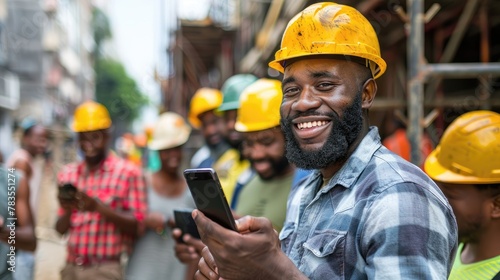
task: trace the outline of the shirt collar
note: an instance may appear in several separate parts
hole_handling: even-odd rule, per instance
[[[378,128],[373,125],[353,153],[337,173],[333,177],[327,185],[323,188],[325,192],[332,188],[336,185],[340,185],[346,188],[353,186],[357,179],[368,165],[373,155],[381,146],[381,140],[378,132]]]
[[[105,159],[100,163],[98,167],[94,172],[104,172],[112,169],[114,165],[116,165],[117,160],[118,160],[116,156],[114,156],[112,152],[108,150],[108,153]],[[87,166],[83,160],[82,162],[80,162],[79,168],[80,174],[89,174],[90,172],[87,167]]]

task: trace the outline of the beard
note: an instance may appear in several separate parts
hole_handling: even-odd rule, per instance
[[[228,144],[229,144],[231,148],[239,150],[242,144],[243,140],[241,138],[231,137],[228,135],[225,139]]]
[[[265,161],[269,161],[271,165],[271,169],[270,169],[272,172],[268,174],[262,174],[257,172],[260,178],[264,181],[270,180],[274,178],[284,174],[288,168],[289,168],[290,164],[287,158],[283,156],[278,159],[264,159]],[[250,162],[254,163],[259,161],[254,161],[250,159]]]
[[[355,98],[353,104],[345,109],[342,120],[335,112],[321,115],[328,116],[332,121],[332,129],[326,141],[322,147],[316,150],[303,150],[293,134],[293,125],[292,120],[297,117],[302,116],[320,115],[314,112],[308,112],[300,113],[292,117],[282,118],[281,123],[281,127],[286,139],[286,156],[290,162],[303,169],[321,169],[326,167],[333,163],[338,162],[347,158],[349,147],[355,141],[363,126],[363,121],[361,101],[361,93],[358,93]]]

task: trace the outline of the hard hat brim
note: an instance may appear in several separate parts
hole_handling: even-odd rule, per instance
[[[451,171],[444,167],[438,160],[438,155],[440,151],[440,145],[435,150],[431,152],[425,161],[424,165],[424,169],[428,176],[432,179],[436,181],[445,183],[462,184],[491,184],[500,183],[500,180],[496,179],[480,178],[476,176],[464,175],[459,174]]]
[[[169,149],[180,146],[184,144],[188,141],[190,135],[191,129],[189,126],[185,126],[181,129],[179,129],[179,133],[175,138],[165,139],[154,139],[148,144],[148,148],[151,150],[162,150]]]
[[[239,101],[235,101],[231,102],[223,103],[218,109],[218,111],[222,112],[232,110],[237,110],[239,107]]]

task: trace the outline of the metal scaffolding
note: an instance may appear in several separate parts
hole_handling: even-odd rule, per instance
[[[408,97],[408,128],[407,133],[411,146],[411,161],[419,166],[422,161],[420,150],[420,146],[426,121],[424,115],[424,84],[431,81],[430,78],[453,78],[480,77],[485,75],[496,76],[500,76],[500,63],[491,63],[484,61],[481,63],[435,63],[431,64],[427,63],[424,54],[424,26],[425,22],[424,5],[424,0],[407,0],[407,5],[410,31],[407,45],[408,75],[407,83]],[[447,44],[453,44],[450,51],[452,54],[461,39],[460,36],[477,5],[479,0],[470,1],[464,10],[464,14],[459,20],[459,24],[457,28],[461,27],[462,32],[457,32],[456,38],[452,40]],[[447,55],[446,59],[451,59],[452,55]],[[438,83],[433,79],[434,83]],[[434,110],[431,114],[435,114]]]

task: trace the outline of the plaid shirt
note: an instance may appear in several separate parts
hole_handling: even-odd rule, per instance
[[[141,170],[131,163],[109,154],[96,171],[88,171],[84,162],[70,164],[63,167],[58,176],[59,183],[71,183],[90,196],[97,198],[103,203],[115,211],[125,211],[133,214],[138,221],[143,221],[147,208],[145,182]],[[117,260],[122,252],[129,248],[131,237],[121,233],[119,229],[96,212],[80,212],[75,210],[71,216],[71,226],[69,230],[68,251],[67,262],[72,263],[98,262],[102,260]],[[60,208],[60,214],[64,213]]]
[[[321,174],[317,171],[310,176],[306,182],[291,194],[288,203],[287,218],[283,229],[280,234],[282,249],[302,272],[311,279],[446,279],[450,271],[457,247],[457,225],[451,208],[446,199],[439,189],[420,169],[381,146],[377,128],[372,127],[361,143],[344,165],[324,187]]]

